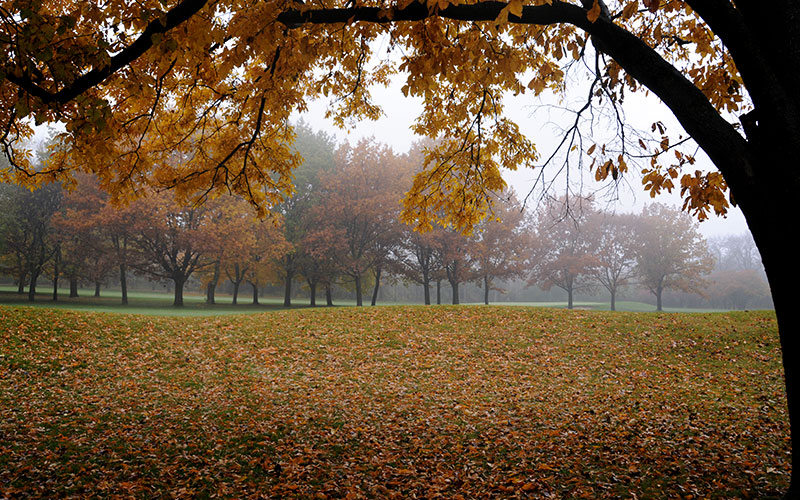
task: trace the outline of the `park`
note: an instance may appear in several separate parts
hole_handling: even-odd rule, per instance
[[[800,147],[800,5],[732,0],[314,0],[111,0],[107,2],[0,0],[0,397],[0,498],[767,498],[800,499],[800,373],[793,216],[800,187],[796,152]],[[414,109],[409,139],[399,149],[373,137],[341,140],[340,134],[391,116],[398,108]],[[738,216],[748,230],[721,238],[704,237],[698,223]],[[647,200],[636,210],[621,208],[618,201],[636,191]],[[323,114],[309,124],[302,117],[321,102]],[[523,105],[539,113],[521,120]]]

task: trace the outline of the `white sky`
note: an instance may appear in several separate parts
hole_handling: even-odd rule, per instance
[[[348,130],[340,130],[324,117],[327,101],[316,101],[309,104],[309,111],[300,116],[313,128],[331,133],[340,139],[354,142],[363,137],[374,136],[376,140],[390,145],[398,152],[405,152],[417,138],[409,128],[420,111],[421,103],[419,99],[405,98],[400,91],[401,84],[398,80],[389,87],[373,89],[373,100],[384,108],[385,117],[377,121],[362,122]],[[558,117],[544,110],[537,99],[528,94],[507,101],[506,110],[522,129],[536,144],[541,157],[546,158],[557,144]],[[681,129],[669,110],[654,96],[637,95],[627,97],[626,108],[628,122],[646,128],[658,120],[662,120],[673,134]],[[676,189],[672,195],[664,194],[652,199],[642,188],[638,172],[628,172],[629,187],[623,187],[619,193],[620,199],[611,206],[603,207],[621,212],[639,212],[644,204],[653,201],[679,206],[681,202]],[[726,218],[712,215],[698,227],[707,238],[729,234],[740,234],[748,231],[743,215],[738,208],[731,208]],[[527,168],[525,171],[505,172],[504,177],[521,198],[529,192],[538,173]],[[714,169],[709,159],[700,151],[697,156],[697,162],[691,169],[709,170]],[[589,174],[584,182],[588,190],[600,187]]]

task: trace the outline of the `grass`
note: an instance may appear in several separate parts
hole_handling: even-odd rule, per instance
[[[128,292],[129,304],[125,306],[120,305],[121,293],[117,290],[102,290],[102,297],[94,297],[94,290],[80,289],[78,298],[68,298],[68,290],[60,289],[58,302],[52,301],[52,289],[40,288],[35,302],[29,302],[26,294],[18,294],[16,287],[0,285],[0,304],[104,312],[169,316],[204,316],[257,313],[284,309],[282,297],[261,297],[258,305],[252,305],[252,297],[249,290],[239,295],[239,304],[235,305],[231,304],[232,296],[218,293],[216,305],[206,304],[204,295],[184,293],[184,307],[174,307],[172,293],[156,291],[132,291]],[[617,311],[640,312],[655,312],[655,305],[632,301],[617,301]],[[492,304],[499,306],[515,306],[561,308],[567,308],[567,302],[504,302]],[[610,304],[606,302],[584,302],[574,302],[574,308],[602,311],[610,310]],[[716,312],[715,310],[694,308],[665,308],[664,312]],[[293,308],[308,308],[307,298],[293,300]],[[336,306],[355,306],[355,300],[336,299]],[[318,298],[318,304],[324,304],[324,299]],[[477,303],[467,303],[466,305],[482,305]],[[414,305],[412,304],[388,304],[392,305]]]
[[[774,315],[768,312],[699,314],[616,313],[511,307],[445,306],[284,310],[263,314],[178,318],[0,306],[0,497],[281,498],[776,498],[789,484],[788,422]]]

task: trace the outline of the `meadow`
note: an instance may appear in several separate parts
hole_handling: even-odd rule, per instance
[[[335,308],[279,310],[258,314],[179,317],[106,313],[0,305],[0,498],[104,497],[149,498],[630,498],[778,498],[789,482],[788,422],[775,318],[772,312],[678,314],[584,311],[502,306]]]

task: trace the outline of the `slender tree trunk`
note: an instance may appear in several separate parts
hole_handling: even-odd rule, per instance
[[[441,279],[436,280],[436,301],[437,305],[441,305]]]
[[[284,293],[284,307],[291,307],[292,279],[293,281],[294,273],[287,272],[286,275]]]
[[[316,293],[317,281],[309,281],[308,284],[309,284],[310,294],[310,306],[312,307],[316,307]]]
[[[663,289],[659,287],[654,292],[655,296],[656,294],[657,310],[659,312],[663,311],[662,304],[662,295]]]
[[[258,285],[255,283],[251,283],[252,287],[253,299],[252,304],[255,305],[259,305],[259,300]]]
[[[430,289],[430,278],[427,271],[423,271],[423,280],[424,304],[429,305],[431,304]]]
[[[615,303],[616,295],[616,289],[612,289],[610,293],[611,293],[611,304],[610,306],[612,311],[616,311],[616,305],[615,307],[616,301]]]
[[[75,298],[79,297],[78,288],[78,278],[74,274],[69,277],[69,286],[70,290],[69,295],[70,298]]]
[[[212,277],[207,286],[206,299],[207,304],[215,304],[215,291],[219,280],[220,274],[220,261],[216,261],[214,265],[214,269]]]
[[[378,267],[375,273],[375,284],[372,296],[371,306],[375,306],[376,304],[379,290],[381,274],[382,271],[380,267]]]
[[[121,302],[122,305],[128,305],[127,280],[126,263],[119,264],[120,277],[121,297],[122,295]]]
[[[52,301],[58,301],[58,283],[60,272],[59,266],[60,262],[60,250],[57,250],[54,256],[54,267],[53,288]]]
[[[238,298],[240,283],[238,280],[237,282],[233,282],[234,288],[233,293],[232,304],[236,306]]]
[[[361,276],[362,275],[358,274],[355,276],[356,298],[357,306],[363,306],[362,295],[362,289]]]
[[[332,297],[332,291],[330,282],[325,284],[326,305],[329,307],[335,306],[334,305]]]
[[[184,306],[183,296],[183,292],[185,281],[183,277],[179,278],[173,278],[174,284],[175,284],[174,289],[174,301],[173,306],[180,307]]]
[[[101,294],[101,284],[99,281],[95,281],[95,288],[94,297],[98,298]]]
[[[484,287],[484,301],[485,305],[489,305],[489,280],[488,275],[484,275],[483,277]]]
[[[568,295],[568,309],[571,310],[574,308],[573,295],[573,289],[574,288],[570,287],[567,289]]]

